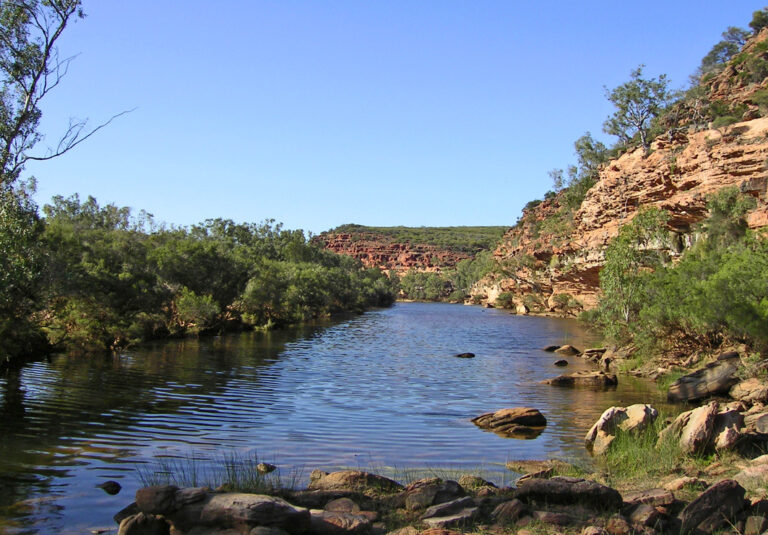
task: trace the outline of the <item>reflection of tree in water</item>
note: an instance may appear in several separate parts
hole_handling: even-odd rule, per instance
[[[158,429],[168,431],[171,440],[184,441],[187,437],[174,426],[182,424],[194,434],[194,423],[189,422],[204,405],[213,405],[231,389],[230,384],[238,380],[255,389],[260,381],[260,370],[275,363],[286,345],[300,336],[312,336],[320,327],[304,327],[278,333],[254,333],[201,340],[192,339],[154,345],[134,354],[95,356],[87,358],[54,357],[50,363],[34,363],[0,377],[0,533],[4,526],[3,517],[31,523],[60,516],[61,506],[56,503],[57,493],[73,491],[55,482],[78,475],[77,465],[103,463],[108,466],[125,464],[151,446]],[[273,403],[268,392],[258,399],[261,404]],[[248,416],[251,424],[261,415],[255,413]]]

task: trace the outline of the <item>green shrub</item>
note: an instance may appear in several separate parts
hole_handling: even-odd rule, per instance
[[[736,123],[742,120],[738,117],[730,116],[720,116],[715,119],[712,123],[712,128],[717,129],[722,128]]]
[[[507,309],[511,309],[515,307],[514,298],[514,294],[509,292],[503,292],[497,296],[494,305],[501,308]]]

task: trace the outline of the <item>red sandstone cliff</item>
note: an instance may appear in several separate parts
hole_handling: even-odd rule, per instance
[[[324,247],[336,253],[354,257],[359,260],[367,267],[376,267],[389,271],[394,271],[401,275],[412,269],[427,272],[439,272],[445,269],[453,268],[459,261],[470,257],[470,254],[442,249],[432,245],[404,243],[395,242],[388,237],[368,232],[357,233],[324,233],[318,237]]]

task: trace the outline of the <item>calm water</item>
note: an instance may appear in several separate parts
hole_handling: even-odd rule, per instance
[[[583,435],[607,406],[659,400],[655,387],[625,379],[617,390],[598,392],[555,388],[537,383],[562,372],[551,364],[556,359],[538,348],[561,342],[587,347],[594,341],[571,320],[512,316],[504,311],[456,305],[408,303],[358,316],[347,321],[266,334],[258,333],[167,343],[107,358],[79,359],[61,357],[27,366],[18,375],[0,379],[0,533],[82,533],[95,527],[115,527],[111,515],[129,503],[139,483],[136,467],[154,465],[157,456],[204,457],[229,452],[239,455],[253,454],[279,465],[281,470],[350,467],[483,467],[503,478],[505,460],[584,456]],[[545,432],[534,440],[505,439],[478,429],[468,419],[484,412],[518,405],[538,408],[549,420]],[[124,491],[110,497],[94,485],[109,479],[120,481]],[[569,358],[569,371],[588,368],[579,358]],[[454,353],[476,352],[474,360],[453,358]]]

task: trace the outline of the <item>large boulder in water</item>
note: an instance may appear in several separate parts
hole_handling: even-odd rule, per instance
[[[602,371],[582,371],[561,375],[557,377],[543,381],[542,384],[547,384],[555,386],[570,387],[605,388],[617,385],[618,381],[616,375],[607,373]]]
[[[526,408],[514,408],[502,409],[492,413],[487,413],[474,418],[471,421],[477,426],[508,438],[534,438],[542,432],[547,423],[546,419],[537,409],[525,407]]]

